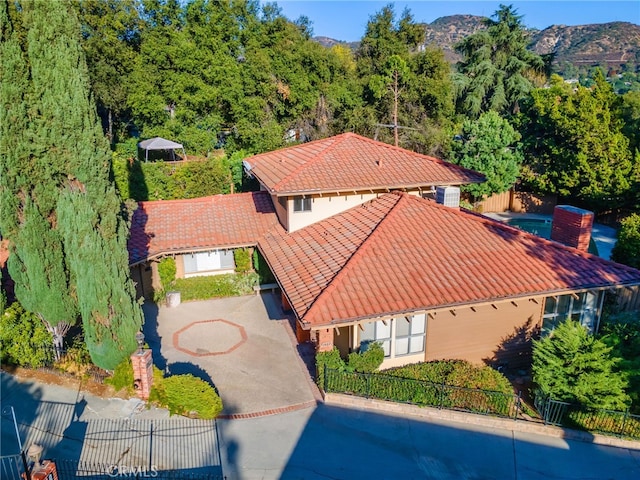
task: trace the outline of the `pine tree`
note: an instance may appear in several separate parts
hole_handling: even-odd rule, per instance
[[[575,321],[567,320],[559,325],[549,336],[533,342],[533,370],[534,380],[542,394],[557,400],[565,401],[591,407],[614,409],[623,409],[628,406],[629,396],[624,392],[628,382],[621,373],[614,371],[619,359],[612,357],[610,347],[590,333],[586,328]]]
[[[460,103],[460,111],[476,118],[480,113],[492,110],[502,113],[516,113],[519,109],[519,102],[533,87],[532,79],[541,74],[545,67],[542,57],[526,49],[529,42],[522,23],[522,18],[512,6],[501,5],[492,18],[485,21],[486,28],[464,38],[456,47],[456,51],[464,56],[458,67],[460,74],[456,76]]]
[[[7,140],[3,152],[9,159],[5,166],[9,179],[3,182],[3,233],[6,228],[16,254],[11,273],[16,281],[16,295],[25,307],[38,313],[49,323],[65,318],[75,319],[79,310],[87,343],[93,362],[100,367],[111,369],[136,348],[134,336],[142,322],[142,312],[135,300],[132,282],[128,277],[126,241],[127,227],[117,195],[109,179],[110,159],[108,144],[101,131],[90,94],[87,68],[79,41],[80,26],[74,12],[67,2],[33,1],[21,4],[25,26],[28,30],[25,68],[5,80],[25,83],[28,92],[12,94],[14,99],[23,97],[22,107],[29,116],[27,137],[3,123]],[[22,150],[11,148],[13,143],[27,144]],[[11,113],[13,107],[7,105],[2,113]]]

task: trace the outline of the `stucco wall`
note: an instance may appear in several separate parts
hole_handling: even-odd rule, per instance
[[[464,359],[474,363],[484,363],[489,360],[501,364],[507,363],[511,366],[517,366],[523,362],[529,352],[526,346],[527,337],[541,326],[542,318],[543,298],[536,298],[537,303],[528,299],[515,300],[515,306],[511,301],[497,302],[492,305],[475,306],[475,312],[469,307],[455,308],[455,316],[449,311],[440,311],[430,314],[427,323],[426,360],[450,359]]]
[[[384,191],[376,193],[366,192],[346,194],[345,195],[331,194],[316,195],[312,196],[312,206],[311,211],[305,212],[293,212],[293,197],[289,197],[287,204],[288,215],[278,211],[279,204],[276,198],[273,199],[276,206],[276,211],[283,226],[290,232],[303,228],[309,225],[366,202],[375,198]],[[415,195],[419,195],[421,193],[416,190],[407,193]]]

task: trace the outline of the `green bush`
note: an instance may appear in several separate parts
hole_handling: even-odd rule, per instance
[[[207,276],[176,279],[173,288],[181,293],[181,301],[202,300],[213,298],[246,295],[253,293],[253,286],[257,284],[257,274],[253,273],[243,274],[226,274]]]
[[[253,259],[254,269],[257,273],[259,277],[259,284],[265,284],[273,283],[276,281],[275,278],[262,254],[255,248],[253,255]]]
[[[121,152],[117,150],[113,155],[113,175],[117,189],[123,200],[132,199],[137,201],[148,200],[163,200],[195,198],[225,193],[229,193],[232,181],[230,172],[223,159],[219,157],[211,158],[201,161],[192,161],[180,163],[166,163],[162,161],[153,161],[145,162],[132,159],[128,152]]]
[[[149,401],[165,408],[168,404],[168,400],[166,392],[165,383],[165,378],[163,372],[154,365],[153,368],[153,382],[150,393]]]
[[[206,419],[211,419],[216,418],[223,408],[222,401],[211,385],[204,381],[189,374],[185,375],[176,375],[164,379],[164,390],[166,395],[167,405],[171,414],[177,414],[189,416],[196,414],[199,418]]]
[[[15,302],[5,310],[0,318],[0,359],[2,363],[37,368],[45,365],[53,360],[52,336],[38,316],[34,313],[25,311],[19,302]]]
[[[235,270],[236,273],[243,274],[250,272],[252,269],[252,264],[250,250],[251,249],[245,248],[241,249],[234,249],[234,260],[236,265]]]
[[[111,377],[105,379],[105,383],[113,386],[116,391],[125,390],[129,395],[133,394],[134,388],[134,378],[132,362],[130,358],[126,358],[119,364],[115,368]]]
[[[176,272],[177,272],[175,259],[172,257],[164,257],[158,264],[158,272],[163,291],[165,292],[171,288],[176,278]]]
[[[348,368],[354,371],[368,373],[376,371],[380,366],[384,359],[384,351],[382,345],[377,342],[369,344],[365,350],[359,353],[350,353],[348,359]]]
[[[322,388],[324,388],[324,368],[342,371],[346,371],[346,363],[341,359],[340,353],[335,346],[331,351],[325,352],[320,352],[316,354],[316,380],[318,385]]]

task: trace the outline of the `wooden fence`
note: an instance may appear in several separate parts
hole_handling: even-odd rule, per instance
[[[557,203],[557,195],[539,195],[528,192],[522,192],[510,190],[509,191],[493,195],[485,199],[477,205],[476,210],[482,213],[511,211],[518,213],[540,213],[551,214]]]

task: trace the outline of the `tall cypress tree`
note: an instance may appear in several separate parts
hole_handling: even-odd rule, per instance
[[[28,29],[26,59],[28,67],[26,78],[29,90],[25,96],[25,111],[29,114],[27,131],[31,149],[24,157],[33,160],[33,166],[20,155],[11,165],[9,174],[15,178],[13,189],[7,188],[6,196],[15,195],[20,199],[20,178],[35,175],[43,176],[40,182],[23,186],[27,199],[20,204],[3,202],[3,219],[6,205],[10,205],[13,212],[14,233],[11,239],[16,252],[24,245],[32,245],[31,256],[24,256],[16,283],[21,282],[20,290],[16,285],[17,298],[28,308],[41,313],[45,320],[49,320],[46,314],[24,302],[25,290],[37,296],[64,278],[66,283],[63,294],[72,299],[71,305],[79,311],[88,347],[95,365],[110,369],[135,349],[134,335],[142,323],[142,312],[134,297],[134,287],[128,276],[126,243],[127,225],[115,190],[109,179],[110,159],[108,144],[101,131],[90,94],[87,68],[79,41],[80,27],[74,12],[68,3],[31,0],[22,4],[25,25]],[[33,263],[38,267],[59,258],[61,262],[53,264],[58,270],[55,278],[44,276],[38,284],[31,284],[21,273],[50,273],[46,268],[31,268]],[[42,243],[50,236],[60,242],[51,248]],[[40,213],[45,223],[34,212],[32,224],[26,221],[27,214],[33,211]]]
[[[25,308],[38,314],[53,335],[55,344],[60,348],[67,329],[77,321],[77,312],[60,236],[55,227],[57,223],[55,209],[58,193],[55,179],[62,176],[64,163],[52,161],[48,153],[50,148],[45,145],[43,133],[37,130],[48,126],[34,123],[38,116],[38,108],[32,104],[34,96],[29,68],[29,60],[21,45],[21,39],[11,21],[18,21],[17,16],[9,17],[8,2],[2,1],[0,5],[0,22],[2,26],[0,95],[2,101],[0,113],[0,229],[4,237],[9,239],[11,252],[8,262],[9,271],[15,283],[16,296]]]

